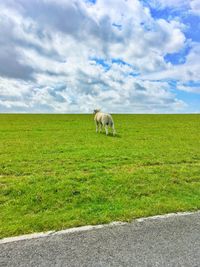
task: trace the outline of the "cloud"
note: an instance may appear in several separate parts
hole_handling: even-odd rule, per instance
[[[161,0],[149,0],[150,4],[153,8],[160,9],[172,8],[177,9],[184,9],[189,7],[190,5],[190,0],[167,0],[169,1]]]
[[[169,54],[178,53],[188,46],[188,41],[184,33],[185,25],[178,19],[153,18],[150,9],[137,0],[124,1],[120,0],[100,0],[93,3],[81,0],[63,0],[59,1],[51,0],[30,1],[20,0],[9,0],[0,4],[1,14],[0,20],[2,31],[0,38],[0,94],[1,100],[0,105],[1,111],[10,112],[16,111],[25,112],[90,112],[96,106],[114,112],[184,112],[187,108],[187,104],[176,96],[170,85],[169,80],[176,80],[180,82],[176,89],[185,88],[185,82],[190,80],[199,81],[199,44],[191,41],[191,50],[185,58],[184,63],[177,66],[170,62],[166,62],[165,56]],[[168,1],[168,6],[188,6],[188,1]],[[155,7],[164,8],[166,1],[152,1]],[[197,8],[195,1],[192,2],[191,9]]]
[[[30,66],[26,65],[20,63],[20,57],[17,51],[16,46],[16,40],[14,37],[14,33],[13,29],[15,26],[15,22],[12,20],[7,16],[6,16],[5,12],[1,12],[0,22],[1,26],[0,45],[0,75],[3,76],[11,77],[16,78],[31,79],[32,72],[32,68]]]
[[[175,80],[184,82],[189,81],[199,81],[200,79],[200,75],[199,71],[200,65],[200,45],[197,43],[193,43],[191,48],[187,56],[186,55],[185,63],[177,65],[171,66],[168,69],[150,74],[145,75],[141,78],[146,79],[155,80],[158,76],[160,80]]]
[[[190,82],[182,83],[184,82],[179,82],[177,83],[177,87],[175,87],[179,90],[191,93],[200,94],[200,82],[197,83],[189,81]]]
[[[190,13],[199,16],[200,14],[200,4],[199,0],[167,0],[169,1],[163,0],[150,0],[149,3],[149,5],[153,8],[157,10],[160,10],[171,9],[173,13],[173,11],[180,11],[184,13],[182,14],[180,14],[180,16],[185,15],[187,16]]]
[[[200,16],[200,4],[199,0],[191,0],[190,2],[191,12],[196,15]]]

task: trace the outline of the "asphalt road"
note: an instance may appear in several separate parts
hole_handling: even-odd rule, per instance
[[[160,219],[160,218],[141,221],[134,221],[133,223],[119,226],[111,226],[99,229],[95,229],[87,231],[64,234],[15,242],[0,244],[0,266],[16,266],[71,266],[88,266],[103,267],[112,266],[116,267],[121,266],[147,267],[166,266],[178,266],[183,267],[185,266],[200,267],[200,212],[190,215],[184,215]]]

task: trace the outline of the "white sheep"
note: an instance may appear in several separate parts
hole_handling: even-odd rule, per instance
[[[106,113],[101,112],[99,109],[95,109],[94,112],[95,116],[94,118],[96,125],[96,131],[97,133],[102,131],[102,126],[105,127],[106,135],[108,135],[108,126],[112,127],[113,133],[113,137],[116,134],[114,126],[114,122],[111,115]]]

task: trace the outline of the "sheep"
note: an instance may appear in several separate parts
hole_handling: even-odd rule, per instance
[[[96,131],[98,134],[98,129],[100,133],[102,130],[102,126],[105,127],[106,135],[108,135],[108,126],[112,127],[113,135],[113,137],[116,133],[114,126],[114,122],[111,115],[106,113],[101,112],[99,109],[95,109],[93,113],[94,115],[95,113],[94,121],[95,119],[96,127]]]

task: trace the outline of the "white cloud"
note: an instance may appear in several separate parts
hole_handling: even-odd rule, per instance
[[[53,0],[29,1],[22,0],[18,1],[9,0],[0,5],[2,13],[0,19],[4,33],[0,38],[0,60],[5,63],[0,67],[0,77],[1,81],[0,92],[1,99],[0,108],[8,111],[15,110],[35,112],[89,112],[96,106],[115,112],[153,112],[182,111],[186,108],[185,104],[172,93],[167,82],[157,80],[174,79],[179,79],[183,81],[191,79],[199,79],[199,72],[198,45],[194,46],[187,58],[186,63],[180,66],[174,66],[170,63],[165,63],[164,56],[169,53],[176,53],[186,46],[186,39],[183,32],[184,25],[176,20],[167,21],[163,19],[154,19],[148,8],[143,6],[139,0],[124,1],[120,0],[99,0],[94,6],[81,0],[71,1],[67,0],[57,1]],[[101,63],[98,59],[104,60],[108,65],[108,69]],[[167,3],[172,5],[172,0]],[[179,5],[180,1],[175,2]]]
[[[186,13],[187,12],[189,12],[195,15],[199,16],[200,14],[200,1],[198,0],[161,0],[149,0],[149,4],[154,8],[160,10],[167,9],[165,8],[170,8],[173,10],[179,10]]]
[[[150,3],[154,8],[161,9],[169,8],[180,9],[189,7],[190,0],[166,0],[168,1],[164,0],[150,0]]]
[[[198,0],[191,0],[190,3],[191,10],[193,14],[200,16],[200,1]]]
[[[189,53],[186,57],[186,59],[185,63],[178,65],[171,66],[167,69],[165,70],[152,73],[145,75],[144,75],[140,78],[146,79],[155,80],[159,77],[160,80],[168,80],[172,79],[173,80],[177,80],[182,82],[193,81],[199,81],[200,79],[200,71],[199,73],[200,65],[200,45],[197,43],[193,43],[191,49]]]

